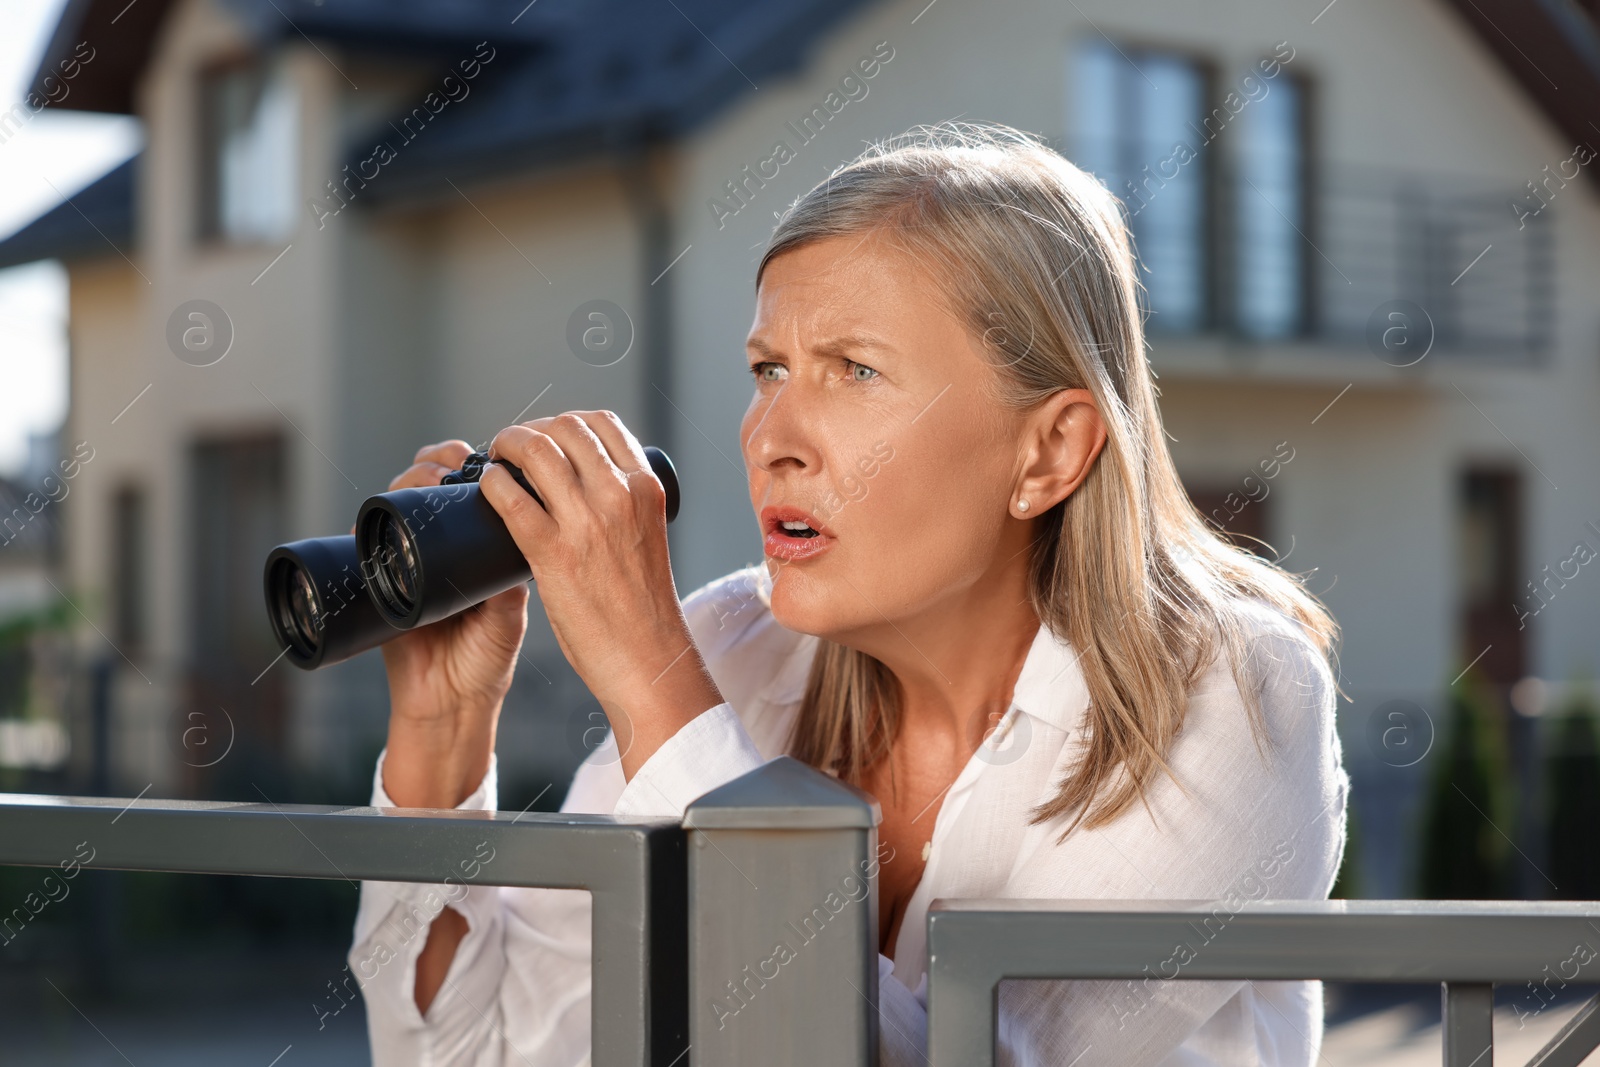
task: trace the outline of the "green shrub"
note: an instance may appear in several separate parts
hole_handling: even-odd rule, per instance
[[[1600,900],[1600,851],[1595,844],[1595,831],[1600,825],[1600,729],[1591,689],[1585,684],[1570,686],[1571,695],[1552,724],[1556,738],[1545,759],[1548,874],[1555,887],[1551,895],[1557,899]]]
[[[1440,748],[1435,751],[1422,820],[1418,881],[1420,897],[1431,899],[1504,899],[1510,891],[1510,843],[1501,831],[1512,826],[1512,799],[1506,755],[1504,714],[1490,686],[1470,671],[1450,688],[1450,713]]]

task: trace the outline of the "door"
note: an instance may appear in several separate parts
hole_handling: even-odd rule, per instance
[[[284,447],[277,436],[201,440],[192,447],[190,589],[192,629],[188,704],[182,729],[184,762],[191,770],[191,787],[197,795],[218,799],[261,801],[260,787],[276,800],[286,776],[287,741],[286,700],[283,670],[264,609],[261,576],[264,559],[284,535]]]

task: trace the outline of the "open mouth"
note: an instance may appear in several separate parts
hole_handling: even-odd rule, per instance
[[[835,533],[812,514],[793,506],[770,506],[762,510],[761,516],[765,532],[765,550],[769,557],[794,562],[813,558],[827,551],[836,541]]]

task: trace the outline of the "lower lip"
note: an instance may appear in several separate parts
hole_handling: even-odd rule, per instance
[[[835,542],[835,538],[820,534],[810,537],[797,537],[788,535],[780,528],[769,532],[765,538],[764,547],[766,556],[790,562],[798,562],[811,559],[827,551]]]

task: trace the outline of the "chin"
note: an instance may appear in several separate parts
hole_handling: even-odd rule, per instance
[[[824,573],[812,567],[785,565],[777,569],[770,600],[773,619],[787,630],[850,645],[850,638],[883,623],[885,618],[862,601],[862,593],[867,590],[860,582],[852,583]],[[768,559],[769,574],[775,561]]]
[[[791,565],[776,566],[770,558],[767,563],[770,574],[775,571],[771,596],[771,610],[775,621],[788,630],[826,638],[844,629],[839,591],[834,588],[835,583],[823,579],[809,568]]]

